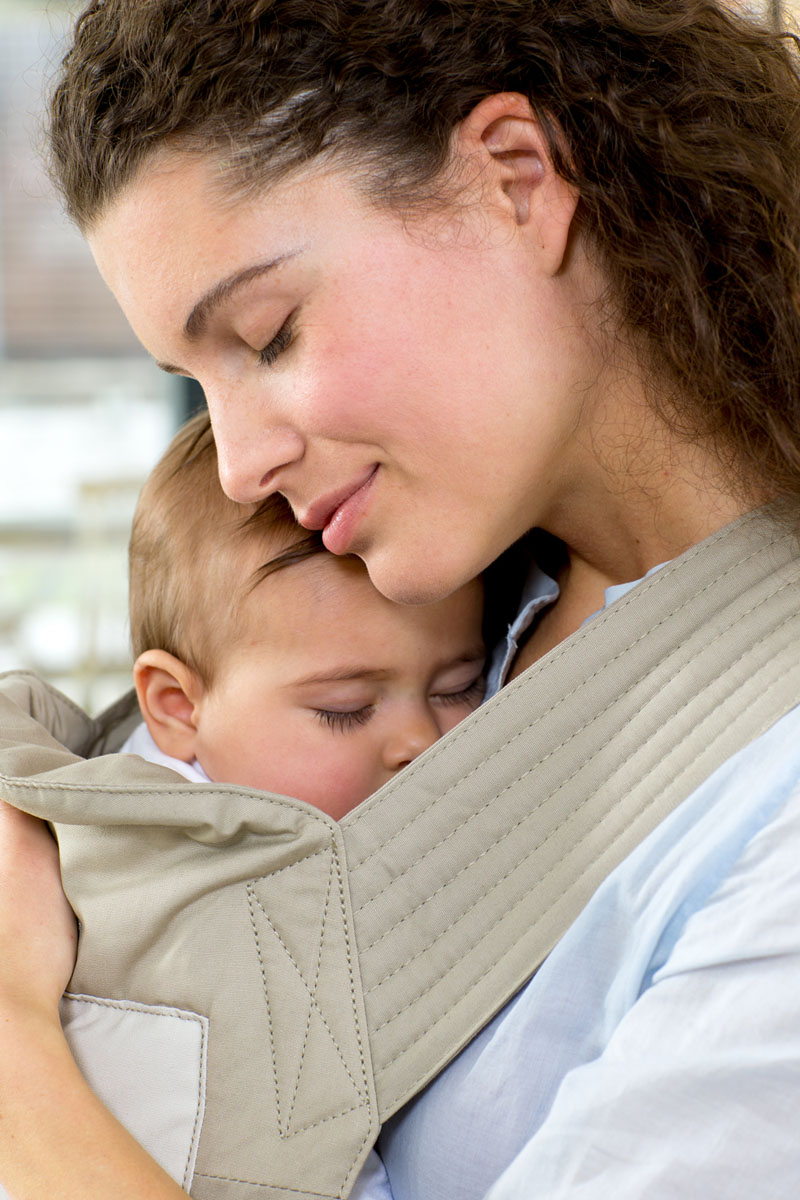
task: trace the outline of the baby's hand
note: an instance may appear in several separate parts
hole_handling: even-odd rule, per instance
[[[77,942],[76,922],[62,889],[57,846],[44,823],[0,801],[0,973],[0,1013],[6,1015],[21,1010],[30,1014],[36,1010],[48,1019],[58,1019],[58,1003],[73,971]]]

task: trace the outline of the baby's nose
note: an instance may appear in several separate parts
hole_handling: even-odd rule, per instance
[[[397,771],[405,767],[439,738],[440,732],[432,714],[421,707],[409,714],[393,733],[386,743],[384,754],[385,766],[392,771]]]

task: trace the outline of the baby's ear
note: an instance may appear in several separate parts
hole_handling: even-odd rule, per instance
[[[203,695],[204,687],[197,673],[176,657],[163,650],[153,649],[141,653],[134,666],[134,682],[142,715],[149,731],[159,749],[166,754],[189,763],[194,759],[197,730],[198,705]]]

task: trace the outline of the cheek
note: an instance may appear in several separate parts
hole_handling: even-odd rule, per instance
[[[439,362],[448,324],[431,286],[425,284],[425,270],[418,271],[391,249],[382,255],[380,246],[374,253],[371,271],[344,271],[337,286],[328,292],[323,303],[310,317],[305,332],[309,349],[307,382],[309,398],[313,395],[319,432],[332,436],[344,432],[354,440],[368,440],[374,427],[403,429],[403,414],[413,404],[413,393],[421,391],[429,408],[435,379],[441,381]]]
[[[373,757],[368,750],[358,745],[358,739],[346,739],[344,734],[340,745],[333,744],[319,749],[307,760],[314,763],[313,770],[306,773],[301,798],[337,820],[371,794],[379,785],[373,777]]]
[[[308,366],[305,391],[309,407],[308,414],[320,435],[336,440],[372,441],[376,433],[399,424],[410,393],[408,373],[393,339],[380,327],[367,327],[359,321],[348,322],[345,314],[337,314],[336,321],[327,324],[330,334],[321,330]]]

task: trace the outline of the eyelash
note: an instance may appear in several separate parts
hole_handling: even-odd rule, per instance
[[[485,692],[486,681],[482,674],[472,683],[462,690],[452,693],[442,693],[437,696],[438,701],[446,705],[452,705],[464,703],[465,701],[482,700]]]
[[[324,724],[335,730],[346,731],[365,724],[371,716],[374,710],[374,704],[352,711],[340,711],[319,709],[315,710],[316,717]]]
[[[374,712],[375,706],[369,705],[353,711],[342,711],[318,709],[314,710],[316,718],[332,729],[344,732],[365,725]],[[474,700],[479,701],[483,698],[485,687],[485,678],[481,676],[468,686],[457,692],[440,694],[435,698],[444,705],[454,705]]]
[[[293,313],[284,323],[266,347],[258,353],[258,366],[272,366],[278,358],[289,346],[293,339]]]

